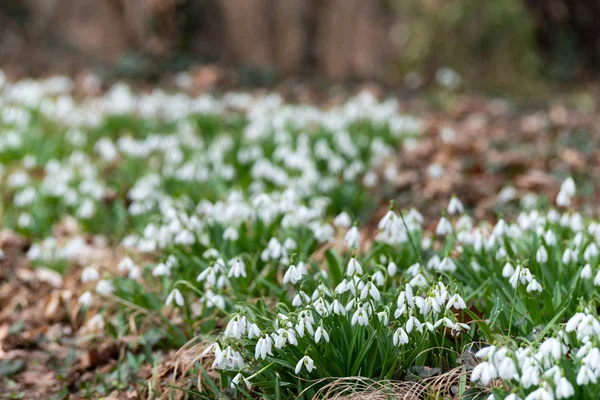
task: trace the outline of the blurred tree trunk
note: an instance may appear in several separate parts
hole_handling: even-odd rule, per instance
[[[596,67],[600,66],[600,24],[598,20],[600,13],[600,1],[596,0],[524,0],[535,22],[538,39],[543,49],[558,57],[572,57],[576,52],[581,52],[588,63]]]
[[[152,0],[3,0],[16,4],[23,1],[28,9],[27,33],[30,38],[85,54],[98,62],[113,63],[124,53],[131,50],[154,56],[167,56],[174,51],[196,50],[204,53],[208,58],[239,66],[249,66],[269,69],[282,74],[313,72],[333,78],[382,78],[390,61],[395,57],[397,52],[390,40],[390,32],[397,20],[384,0]]]

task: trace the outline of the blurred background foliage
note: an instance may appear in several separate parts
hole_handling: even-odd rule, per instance
[[[470,0],[90,0],[2,0],[0,4],[0,67],[22,76],[55,73],[76,73],[83,69],[99,72],[108,78],[158,79],[169,73],[206,65],[236,69],[236,83],[244,85],[268,85],[289,77],[309,77],[326,81],[374,81],[413,88],[427,87],[436,82],[446,86],[495,92],[531,93],[550,82],[574,82],[596,77],[600,61],[600,26],[595,19],[600,13],[600,3],[596,0],[512,0],[492,1]],[[214,70],[201,79],[218,80],[223,76]]]

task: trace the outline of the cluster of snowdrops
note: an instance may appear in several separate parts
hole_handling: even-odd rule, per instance
[[[242,396],[260,395],[266,398],[313,398],[324,385],[343,377],[361,376],[383,382],[408,381],[432,391],[416,370],[431,369],[440,374],[459,369],[453,390],[438,395],[522,399],[593,398],[600,389],[600,325],[598,317],[600,222],[570,209],[577,187],[571,178],[564,180],[554,208],[540,209],[529,199],[517,217],[492,223],[471,219],[458,198],[452,197],[434,232],[425,230],[418,210],[403,210],[392,203],[379,219],[374,236],[364,226],[392,196],[398,171],[396,160],[419,140],[420,120],[400,113],[394,100],[381,102],[364,93],[330,109],[286,103],[277,95],[228,94],[221,97],[172,94],[158,90],[140,94],[119,83],[100,96],[77,95],[69,78],[53,78],[43,81],[0,82],[0,182],[3,198],[3,224],[35,240],[27,256],[42,278],[58,287],[72,260],[88,249],[90,234],[118,240],[125,254],[116,265],[89,264],[82,267],[80,305],[90,311],[85,328],[118,336],[130,333],[124,315],[132,309],[141,324],[160,326],[164,341],[175,348],[196,337],[205,344],[197,368],[217,370],[221,379],[193,390],[204,393],[215,388]],[[52,237],[52,226],[74,220],[83,233],[65,240]],[[434,178],[443,180],[443,170],[436,165]]]

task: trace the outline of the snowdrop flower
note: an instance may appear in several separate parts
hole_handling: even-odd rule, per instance
[[[485,361],[480,363],[474,367],[471,376],[471,380],[475,382],[479,381],[482,385],[487,386],[491,380],[497,378],[498,374],[496,369],[492,363]]]
[[[240,381],[244,381],[243,382],[248,390],[250,390],[251,386],[251,384],[249,380],[240,373],[238,373],[233,379],[231,384],[231,388],[235,389],[236,387],[240,386]]]
[[[295,369],[295,373],[297,376],[300,372],[302,368],[303,365],[305,368],[309,373],[313,371],[316,367],[315,368],[314,361],[308,356],[306,355],[300,359],[296,365]]]
[[[586,262],[590,262],[597,257],[600,253],[600,252],[596,244],[592,242],[586,248],[583,254],[583,258]]]
[[[583,279],[590,279],[592,275],[592,270],[590,265],[589,263],[585,265],[581,271],[580,276]]]
[[[569,398],[574,395],[574,388],[572,384],[564,377],[561,377],[558,382],[556,386],[556,398],[558,399]]]
[[[453,196],[449,202],[447,209],[449,215],[460,214],[464,211],[463,205],[462,204],[459,199],[455,196]]]
[[[138,280],[141,276],[141,269],[137,266],[135,266],[130,269],[128,274],[128,278],[134,280]]]
[[[333,224],[335,227],[342,228],[349,228],[352,224],[351,218],[347,212],[343,211],[334,218]]]
[[[357,261],[355,257],[352,257],[348,263],[346,275],[349,276],[353,276],[356,274],[361,275],[363,274],[363,270],[361,264]]]
[[[293,284],[295,284],[301,280],[303,275],[302,269],[294,265],[290,265],[284,276],[283,281],[284,285],[290,282]]]
[[[320,326],[316,329],[314,337],[316,343],[320,343],[319,342],[322,337],[326,342],[329,342],[329,336],[328,334],[324,329],[322,325],[318,325]]]
[[[525,396],[525,400],[554,400],[554,398],[553,394],[546,389],[544,388],[538,388],[538,389],[532,392],[526,397]]]
[[[570,197],[574,197],[576,193],[576,188],[575,183],[572,177],[568,177],[562,184],[560,190],[560,191],[565,193],[566,196]]]
[[[462,309],[466,308],[466,304],[462,298],[459,294],[454,294],[448,301],[446,308],[447,309],[454,308],[459,310]]]
[[[297,345],[298,343],[296,337],[296,333],[292,328],[288,329],[280,328],[277,332],[277,336],[275,340],[275,347],[278,349],[282,349],[288,341],[293,345]]]
[[[230,279],[232,277],[239,278],[240,276],[247,277],[245,268],[245,264],[243,260],[239,257],[237,257],[234,259],[229,261],[228,265],[230,266],[230,269],[227,275]]]
[[[540,246],[537,251],[536,254],[536,261],[541,264],[542,263],[546,263],[548,260],[548,254],[546,249],[544,246]]]
[[[114,290],[114,288],[111,282],[107,280],[99,280],[96,286],[96,292],[101,295],[106,295],[104,296],[111,294]]]
[[[90,282],[98,280],[100,276],[98,272],[94,267],[88,266],[83,270],[81,278],[82,283]]]
[[[406,344],[410,341],[407,334],[402,328],[398,328],[394,333],[393,338],[393,342],[394,346],[396,346]]]
[[[594,372],[589,368],[585,365],[583,365],[579,370],[578,375],[577,373],[576,383],[581,386],[582,386],[586,385],[590,383],[596,384],[597,382],[597,378]]]
[[[594,285],[596,286],[600,286],[600,270],[598,270],[594,279]]]
[[[361,307],[358,307],[356,311],[354,313],[351,320],[351,325],[355,326],[357,322],[360,326],[364,326],[368,325],[369,321],[368,315],[366,311]]]
[[[380,298],[380,293],[376,286],[371,282],[368,282],[363,288],[361,291],[361,299],[363,299],[367,297],[367,295],[370,295],[374,300],[378,301]]]
[[[260,338],[257,342],[255,349],[255,359],[261,359],[259,358],[266,359],[267,354],[273,356],[272,349],[273,341],[271,337],[267,335]]]
[[[236,228],[229,226],[231,227],[226,228],[223,234],[223,239],[231,241],[237,241],[239,237],[239,234]]]
[[[357,227],[356,226],[352,226],[348,231],[345,236],[345,242],[348,248],[359,248],[360,246],[360,233]]]
[[[447,256],[443,258],[438,267],[438,270],[442,272],[455,272],[457,268],[455,263],[454,262],[450,257]]]
[[[448,234],[452,233],[452,226],[450,222],[446,217],[442,217],[439,221],[437,226],[436,229],[436,234],[440,236],[444,236]]]
[[[215,285],[216,281],[216,275],[215,271],[213,267],[209,267],[203,271],[198,275],[197,280],[199,282],[206,280],[207,285],[211,287]]]
[[[391,277],[395,276],[397,272],[397,265],[392,261],[391,260],[389,264],[388,262],[387,269],[388,275]]]
[[[180,307],[184,305],[184,299],[181,293],[178,289],[177,290],[176,288],[171,291],[167,297],[165,304],[166,306],[170,306],[174,301]]]
[[[78,298],[78,302],[84,306],[86,306],[88,307],[92,305],[93,301],[93,297],[91,292],[90,291],[86,291]]]
[[[332,313],[332,312],[339,315],[345,315],[346,313],[346,311],[342,304],[337,299],[334,299],[330,306],[329,312]]]
[[[561,190],[558,194],[556,198],[556,205],[560,207],[566,207],[570,206],[571,202],[571,197],[569,197],[566,193]]]
[[[513,266],[510,262],[507,262],[504,266],[502,272],[502,276],[506,278],[508,278],[512,276],[515,272],[515,270]]]
[[[562,261],[564,264],[568,264],[576,259],[576,254],[571,249],[567,248],[563,251]]]
[[[542,287],[538,281],[534,279],[533,278],[526,288],[527,292],[532,292],[536,291],[541,293],[542,291]]]

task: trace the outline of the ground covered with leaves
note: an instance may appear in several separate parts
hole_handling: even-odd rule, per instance
[[[592,95],[569,96],[534,105],[442,92],[430,98],[400,100],[365,92],[304,102],[265,92],[214,95],[135,89],[119,83],[101,91],[92,76],[79,85],[65,77],[7,82],[0,76],[0,185],[2,225],[0,241],[0,396],[4,398],[228,398],[432,398],[593,399],[600,388],[600,322],[597,317],[600,252],[599,190],[600,162],[600,123]]]

